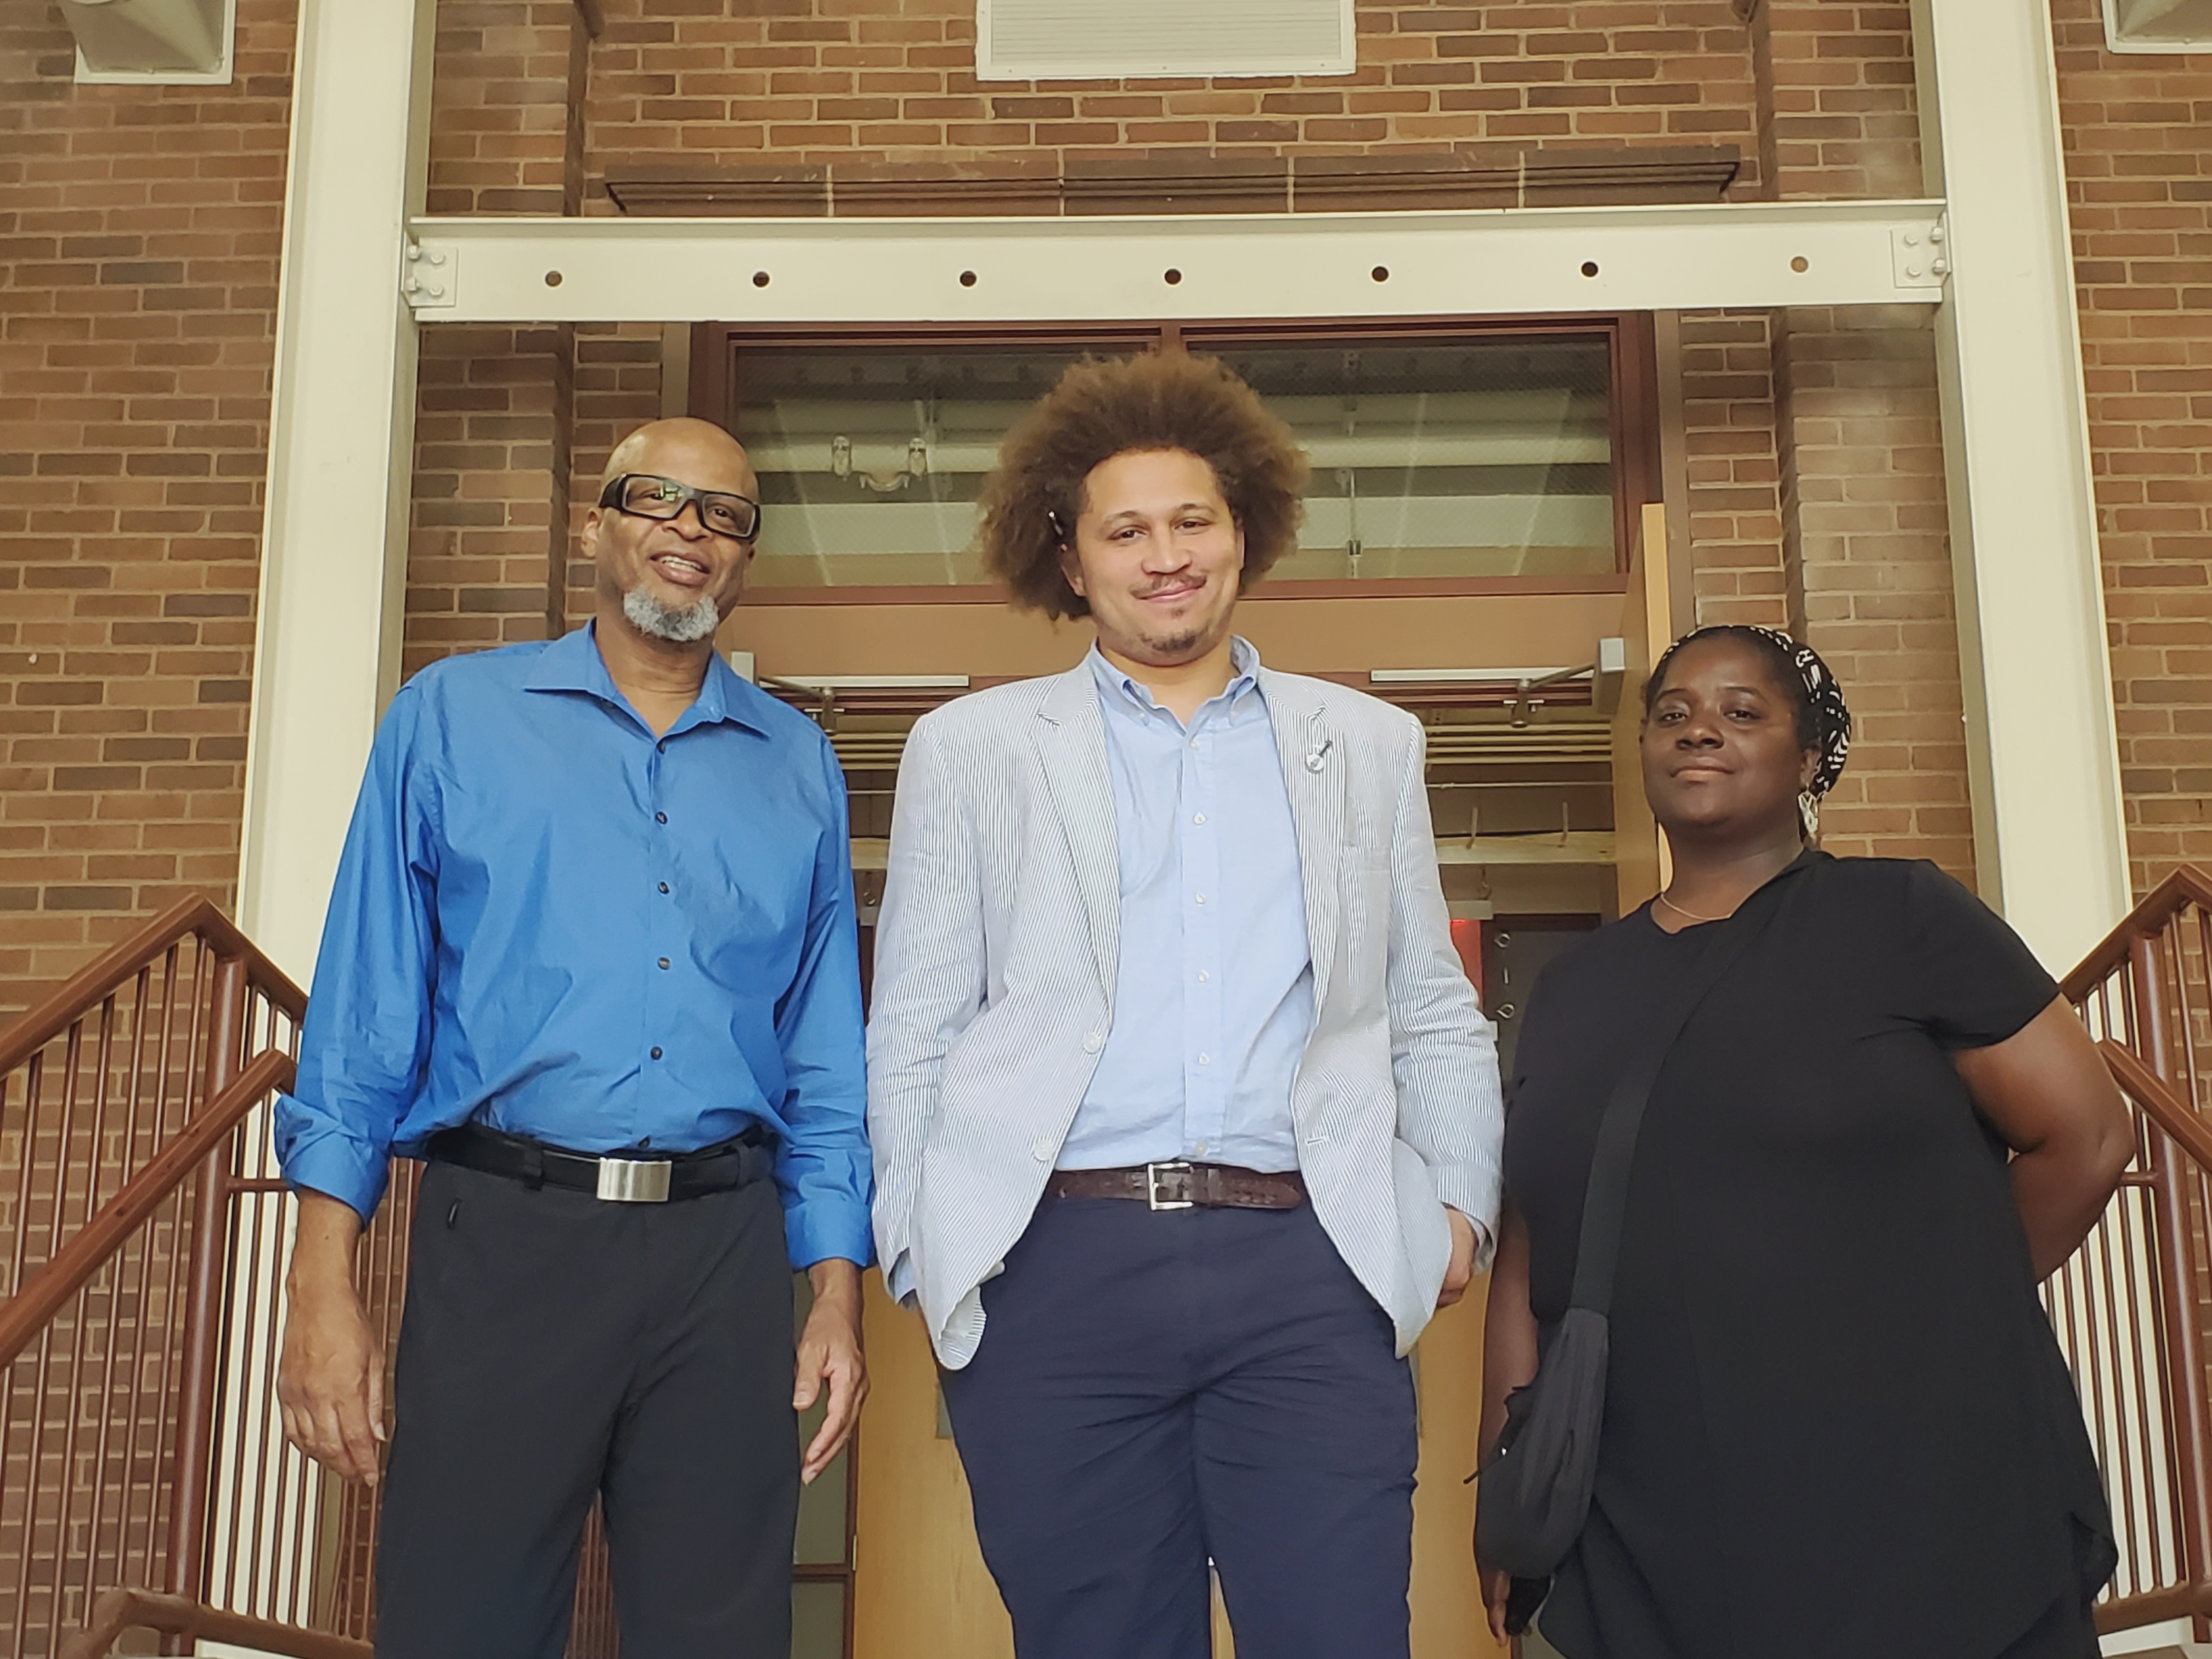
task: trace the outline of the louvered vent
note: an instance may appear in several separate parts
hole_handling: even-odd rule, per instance
[[[2117,52],[2176,53],[2212,50],[2212,0],[2104,0],[2108,46]]]
[[[977,75],[984,80],[1091,79],[1351,74],[1357,65],[1352,0],[977,0]]]

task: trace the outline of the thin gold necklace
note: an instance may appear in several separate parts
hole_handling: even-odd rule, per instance
[[[1657,901],[1686,919],[1701,923],[1716,922],[1727,920],[1728,916],[1709,916],[1689,911],[1671,899],[1664,890],[1656,895]]]

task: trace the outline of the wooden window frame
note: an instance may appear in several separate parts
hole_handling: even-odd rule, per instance
[[[1608,340],[1615,557],[1612,572],[1522,576],[1269,580],[1254,591],[1270,599],[1335,599],[1374,594],[1413,597],[1626,592],[1638,518],[1644,503],[1660,499],[1659,433],[1654,328],[1648,312],[1472,317],[1419,316],[1388,319],[1312,319],[1257,324],[1247,321],[1095,323],[980,328],[968,325],[918,324],[888,329],[706,323],[692,328],[689,410],[699,417],[726,425],[734,419],[743,351],[751,348],[1094,346],[1103,351],[1140,350],[1164,345],[1213,346],[1597,334]],[[916,584],[838,587],[754,587],[746,595],[747,605],[1006,604],[1008,594],[999,584]]]

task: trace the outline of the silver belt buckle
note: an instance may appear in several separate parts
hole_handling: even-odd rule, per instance
[[[596,1197],[605,1201],[633,1203],[668,1201],[671,1182],[672,1161],[665,1159],[633,1159],[604,1157],[598,1160]]]
[[[1155,1212],[1186,1210],[1195,1206],[1190,1199],[1173,1200],[1162,1197],[1163,1176],[1179,1174],[1188,1176],[1192,1173],[1193,1166],[1187,1159],[1148,1163],[1146,1166],[1147,1207]]]

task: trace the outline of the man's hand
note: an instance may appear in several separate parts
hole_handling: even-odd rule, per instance
[[[813,1406],[827,1383],[828,1399],[824,1419],[804,1455],[801,1482],[810,1484],[819,1476],[850,1438],[869,1387],[862,1350],[860,1270],[854,1262],[833,1258],[817,1263],[807,1271],[813,1291],[812,1307],[798,1346],[794,1408],[802,1412]]]
[[[284,1433],[292,1443],[337,1474],[375,1483],[380,1474],[380,1449],[386,1437],[383,1417],[384,1362],[352,1279],[353,1258],[362,1224],[358,1215],[344,1202],[317,1193],[301,1192],[297,1239],[287,1283],[289,1297],[276,1385]]]
[[[1478,1237],[1472,1221],[1457,1209],[1446,1206],[1446,1212],[1451,1232],[1451,1252],[1436,1304],[1438,1310],[1452,1306],[1462,1297],[1473,1277]]]

